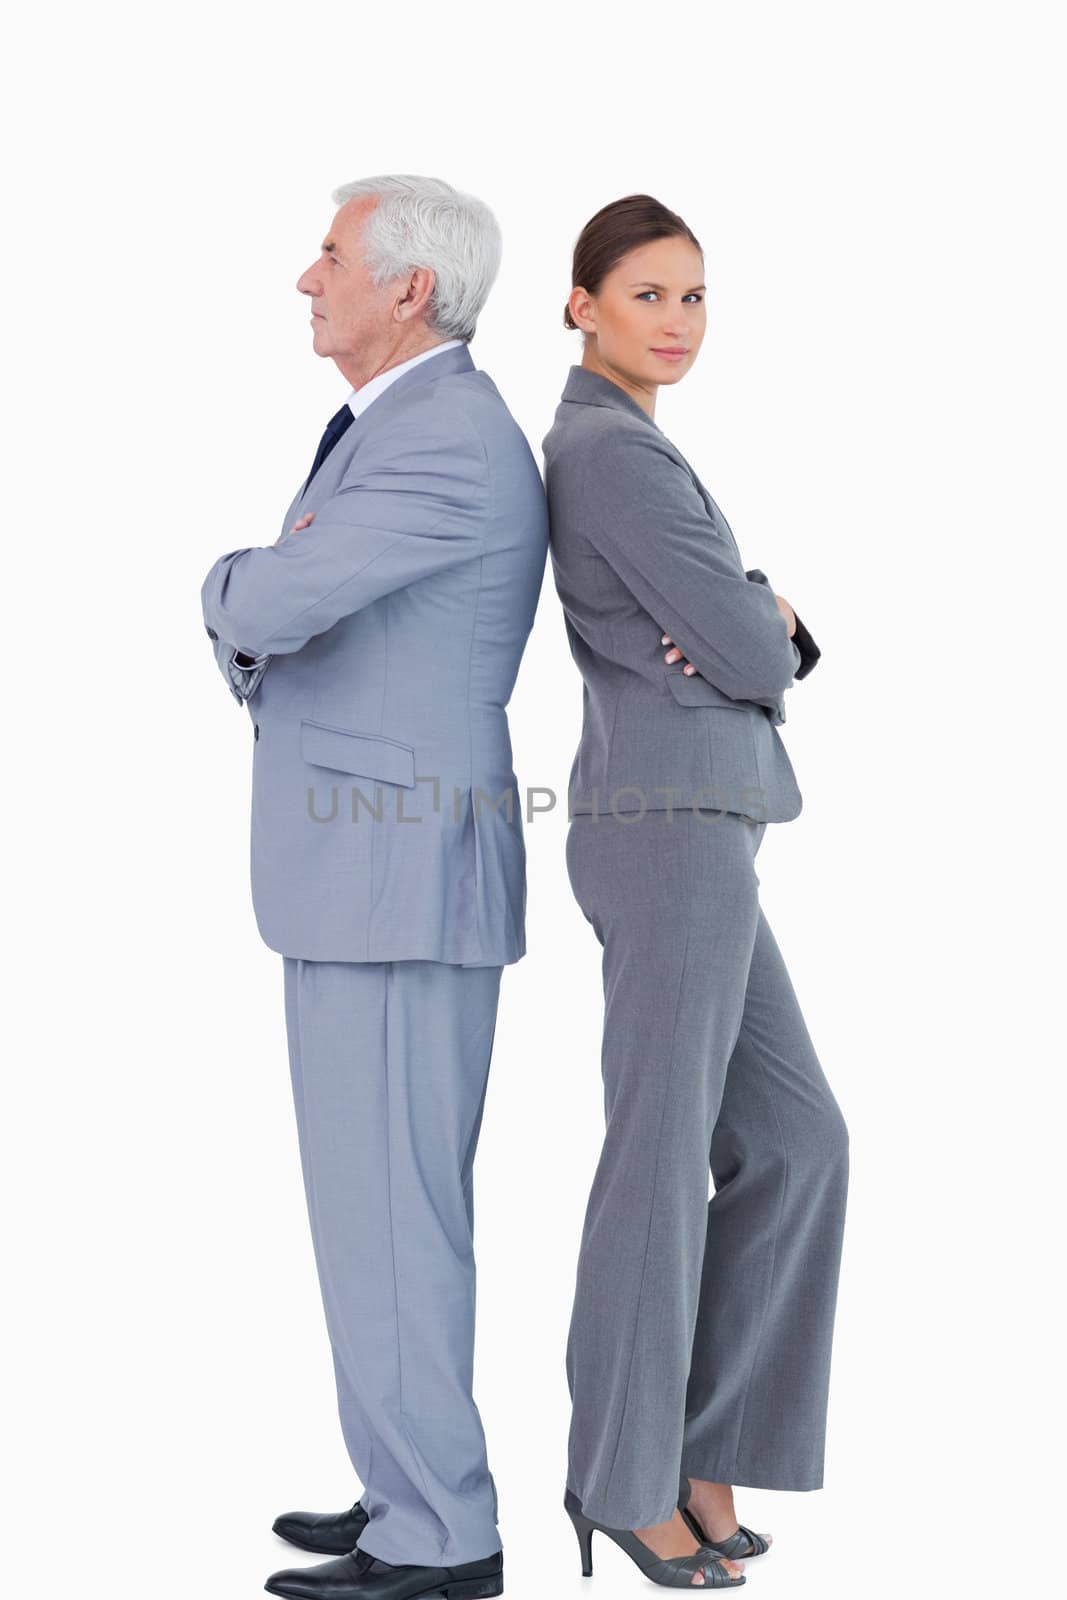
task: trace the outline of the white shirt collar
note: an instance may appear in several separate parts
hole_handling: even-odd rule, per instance
[[[418,364],[444,351],[462,345],[464,341],[457,339],[451,339],[436,345],[378,374],[357,390],[353,388],[346,402],[356,418],[396,379]]]

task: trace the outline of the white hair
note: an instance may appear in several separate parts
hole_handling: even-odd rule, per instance
[[[379,200],[363,227],[362,238],[368,270],[377,286],[419,267],[432,269],[437,283],[426,310],[426,326],[446,338],[470,340],[499,268],[502,245],[500,228],[490,208],[480,200],[432,177],[393,174],[364,178],[341,186],[331,193],[338,207],[352,199],[376,196]]]

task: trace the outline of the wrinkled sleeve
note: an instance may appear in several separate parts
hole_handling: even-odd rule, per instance
[[[734,699],[773,700],[791,683],[801,658],[769,585],[748,581],[732,547],[715,525],[691,477],[669,454],[664,443],[652,429],[638,436],[629,431],[598,441],[595,458],[573,458],[567,465],[567,486],[579,496],[583,533],[615,570],[627,588],[698,672]]]
[[[385,595],[480,555],[484,537],[489,479],[484,449],[474,430],[440,430],[429,436],[406,418],[404,431],[366,441],[335,494],[317,511],[311,526],[285,536],[274,546],[233,549],[214,562],[201,590],[204,625],[250,658],[297,651],[314,636]]]

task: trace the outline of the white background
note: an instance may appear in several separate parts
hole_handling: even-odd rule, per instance
[[[341,1439],[298,1163],[284,1034],[281,959],[258,941],[247,884],[251,721],[224,689],[202,627],[198,585],[223,550],[270,542],[347,383],[314,355],[297,277],[318,251],[337,183],[378,172],[431,172],[488,200],[503,224],[505,262],[473,347],[539,453],[578,342],[560,323],[576,233],[609,199],[647,190],[684,215],[706,249],[710,328],[696,369],[656,410],[729,517],[745,558],[795,604],[824,650],[819,667],[789,693],[786,740],[805,795],[800,819],[768,830],[760,857],[761,895],[851,1134],[852,1178],[822,1493],[737,1492],[740,1518],[776,1537],[773,1553],[748,1566],[749,1593],[800,1599],[1056,1587],[1060,1512],[1049,1477],[1062,1458],[1052,1297],[1061,1258],[1062,1107],[1063,339],[1062,79],[1057,6],[898,3],[507,6],[52,6],[14,24],[5,74],[6,750],[6,1439],[12,1466],[2,1550],[11,1595],[253,1596],[271,1570],[305,1560],[269,1533],[278,1511],[348,1507],[358,1491]],[[601,1134],[599,948],[568,890],[563,806],[529,826],[528,957],[507,970],[477,1170],[477,1390],[499,1494],[509,1596],[640,1594],[646,1580],[602,1538],[587,1582],[562,1502],[568,1408],[563,1356],[581,1219]],[[580,691],[550,573],[510,711],[519,783],[564,789],[579,729]]]

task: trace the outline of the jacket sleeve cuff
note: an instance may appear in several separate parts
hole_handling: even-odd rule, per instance
[[[794,610],[796,626],[792,639],[800,654],[800,662],[794,675],[798,679],[802,679],[811,671],[821,656],[821,651],[803,622]]]
[[[243,703],[249,699],[255,691],[271,659],[269,652],[255,657],[235,648],[227,662],[227,668],[231,683],[231,691],[239,702]]]

